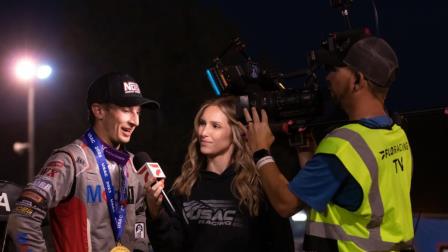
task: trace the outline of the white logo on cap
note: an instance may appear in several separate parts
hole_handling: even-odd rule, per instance
[[[132,93],[136,93],[141,94],[140,89],[137,83],[133,82],[129,82],[131,81],[127,82],[123,82],[124,92],[125,94]]]

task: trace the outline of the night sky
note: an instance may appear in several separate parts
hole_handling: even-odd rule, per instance
[[[326,38],[329,32],[345,30],[344,20],[337,10],[330,8],[328,1],[304,1],[282,0],[261,2],[257,1],[216,0],[210,1],[105,1],[3,1],[0,10],[1,41],[0,46],[0,83],[1,105],[0,162],[3,166],[0,178],[24,185],[26,181],[27,154],[19,155],[12,152],[13,142],[27,140],[27,89],[12,77],[12,65],[16,56],[27,53],[53,66],[54,72],[50,79],[36,82],[35,116],[36,120],[36,173],[54,148],[63,146],[83,134],[88,125],[85,95],[90,82],[104,72],[113,71],[127,72],[138,80],[145,96],[158,100],[163,108],[158,112],[149,112],[143,115],[140,126],[128,148],[132,152],[146,151],[163,166],[170,182],[177,176],[191,135],[193,116],[203,101],[214,96],[205,76],[204,71],[234,37],[239,36],[247,45],[247,52],[265,67],[281,72],[287,72],[306,67],[306,52],[319,47],[320,41]],[[400,64],[398,79],[392,87],[387,105],[390,111],[407,112],[446,106],[448,99],[446,78],[448,51],[446,47],[447,6],[444,1],[384,1],[376,1],[379,23],[375,25],[372,1],[355,1],[349,13],[353,27],[370,27],[373,32],[385,38],[397,52]],[[293,88],[302,84],[302,78],[289,83]],[[284,171],[291,176],[296,172],[296,167]]]

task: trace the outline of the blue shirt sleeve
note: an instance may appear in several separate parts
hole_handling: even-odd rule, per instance
[[[309,206],[318,211],[324,211],[328,203],[332,202],[350,211],[354,211],[358,209],[362,202],[363,198],[362,188],[359,184],[348,171],[339,159],[335,155],[327,154],[316,154],[289,183],[289,190]],[[367,127],[374,128],[390,128],[393,124],[393,120],[387,116],[378,116],[378,117],[359,119],[359,123]]]
[[[317,154],[305,165],[289,184],[289,190],[295,194],[299,199],[314,209],[320,212],[325,210],[327,204],[332,201],[352,211],[358,208],[362,200],[362,191],[360,187],[351,175],[336,156],[328,154]]]

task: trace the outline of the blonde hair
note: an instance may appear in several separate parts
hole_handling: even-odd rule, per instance
[[[208,101],[203,104],[197,113],[194,120],[194,130],[182,168],[180,176],[174,181],[172,188],[174,194],[189,197],[193,186],[198,179],[200,169],[204,168],[206,164],[206,157],[199,151],[199,138],[197,133],[200,119],[203,114],[205,109],[210,106],[217,106],[226,116],[232,132],[233,143],[234,147],[231,163],[233,163],[236,175],[233,179],[230,190],[239,201],[240,207],[245,206],[251,216],[257,216],[259,211],[260,202],[262,197],[261,184],[259,176],[249,150],[249,147],[244,137],[236,116],[236,97],[227,96]]]

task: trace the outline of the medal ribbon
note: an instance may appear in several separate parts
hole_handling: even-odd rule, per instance
[[[107,203],[110,217],[115,238],[116,242],[120,241],[120,240],[125,228],[126,216],[126,208],[127,196],[126,192],[127,184],[127,180],[124,172],[120,172],[120,190],[118,202],[115,199],[115,190],[112,184],[111,178],[106,159],[104,153],[104,146],[98,138],[91,127],[86,133],[84,137],[90,149],[94,152],[95,158],[97,162],[105,190],[106,194]],[[120,163],[119,166],[123,166]]]

